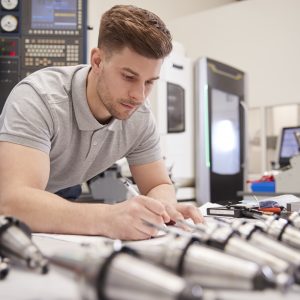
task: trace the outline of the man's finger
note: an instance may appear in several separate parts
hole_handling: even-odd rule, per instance
[[[165,207],[167,212],[170,217],[171,221],[170,219],[171,223],[172,221],[176,223],[176,220],[183,220],[184,218],[185,217],[181,214],[182,213],[178,211],[174,205],[166,205]]]
[[[164,205],[159,201],[155,199],[144,196],[138,196],[137,199],[142,202],[144,206],[152,212],[155,213],[155,214],[163,217],[164,221],[169,219],[169,216],[166,210]]]
[[[162,224],[155,224],[144,219],[141,219],[142,224],[139,224],[139,230],[140,230],[151,237],[154,237],[158,235],[159,230],[162,230],[162,227],[166,225]]]
[[[184,209],[183,209],[184,211],[182,212],[185,218],[191,218],[194,222],[195,224],[204,223],[204,218],[198,208],[192,205],[185,205]]]
[[[135,228],[136,232],[136,236],[137,238],[135,239],[139,240],[143,240],[150,239],[152,235],[148,232],[147,228],[143,228],[143,226],[141,225]]]
[[[144,208],[144,210],[140,212],[139,219],[146,222],[147,222],[156,226],[160,226],[164,225],[164,221],[162,217],[154,213],[146,208]]]
[[[204,223],[204,219],[198,208],[192,205],[182,204],[177,204],[176,206],[177,210],[181,212],[185,219],[190,218],[191,218],[195,224]]]

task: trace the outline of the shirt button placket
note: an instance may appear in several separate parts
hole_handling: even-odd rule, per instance
[[[104,142],[105,141],[105,137],[107,133],[106,131],[104,132],[101,130],[96,132],[93,135],[90,148],[90,151],[87,157],[87,162],[88,162],[92,163],[95,159],[98,153],[101,146]]]

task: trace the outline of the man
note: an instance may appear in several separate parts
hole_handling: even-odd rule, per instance
[[[119,5],[112,8],[103,15],[100,27],[98,47],[91,51],[91,65],[82,65],[71,67],[53,67],[44,69],[32,74],[19,83],[13,90],[7,100],[0,119],[0,214],[13,215],[25,221],[35,232],[64,233],[100,235],[122,239],[146,239],[156,234],[156,229],[149,227],[145,221],[158,224],[189,217],[196,223],[203,221],[197,209],[192,206],[176,203],[174,188],[168,176],[160,154],[159,139],[152,116],[145,102],[154,82],[158,79],[160,70],[164,57],[168,55],[172,48],[170,34],[161,20],[151,12],[132,6]],[[82,183],[108,168],[117,160],[124,156],[128,159],[132,175],[142,194],[115,205],[79,203],[67,201],[55,193],[62,189]]]

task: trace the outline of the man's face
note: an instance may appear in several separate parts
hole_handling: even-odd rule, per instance
[[[140,55],[128,48],[125,48],[121,51],[115,53],[108,57],[102,59],[99,67],[100,71],[98,76],[96,85],[98,100],[102,102],[103,107],[111,117],[123,120],[128,118],[142,105],[149,94],[155,81],[159,78],[159,74],[163,59],[150,59]]]

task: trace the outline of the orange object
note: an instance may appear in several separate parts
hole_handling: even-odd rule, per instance
[[[279,207],[271,207],[267,208],[260,208],[257,210],[264,212],[271,212],[276,214],[280,214],[281,212],[281,208]]]

